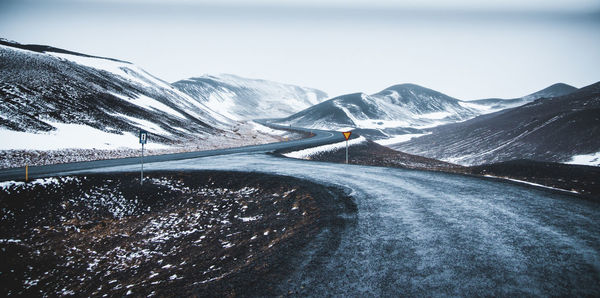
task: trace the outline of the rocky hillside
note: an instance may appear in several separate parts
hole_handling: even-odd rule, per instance
[[[543,98],[522,106],[482,116],[460,123],[446,125],[430,129],[431,134],[392,146],[392,148],[405,152],[465,165],[471,165],[521,159],[554,162],[569,162],[574,156],[593,155],[600,151],[600,90],[600,82],[566,95],[550,98]]]

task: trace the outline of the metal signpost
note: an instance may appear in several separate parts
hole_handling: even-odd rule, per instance
[[[346,164],[348,164],[348,141],[350,137],[352,132],[343,132],[343,134],[346,140]]]
[[[147,132],[143,130],[140,130],[139,137],[139,141],[142,146],[141,157],[141,172],[140,185],[143,185],[143,164],[144,148],[144,144],[148,143],[147,142]]]

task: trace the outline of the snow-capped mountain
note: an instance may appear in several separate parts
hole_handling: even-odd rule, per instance
[[[362,133],[374,137],[382,137],[397,134],[417,132],[421,129],[447,123],[459,121],[474,117],[478,114],[476,110],[471,108],[462,106],[458,100],[436,91],[412,84],[402,84],[390,87],[378,93],[370,95],[362,93],[357,93],[340,96],[311,107],[286,118],[277,120],[278,123],[321,129],[332,129],[336,130],[357,128],[362,129]]]
[[[113,135],[112,141],[118,142],[119,136],[130,138],[143,128],[152,134],[154,142],[171,143],[205,134],[213,134],[232,125],[233,121],[211,110],[201,103],[129,62],[80,54],[45,46],[31,46],[2,41],[0,45],[0,97],[2,101],[0,105],[0,127],[13,132],[10,140],[3,141],[5,149],[10,149],[11,142],[18,143],[16,132],[40,133],[53,131],[56,138],[60,138],[61,133],[70,133],[81,134],[81,138],[91,135],[104,138],[109,134]]]
[[[327,98],[327,94],[320,90],[264,80],[242,78],[234,75],[207,75],[179,81],[171,84],[213,110],[234,120],[247,120],[285,117],[321,102]]]
[[[405,152],[465,165],[469,165],[498,162],[519,159],[528,159],[541,161],[582,163],[586,156],[591,159],[600,157],[600,82],[566,95],[550,98],[542,98],[522,106],[485,115],[460,123],[450,124],[430,129],[431,134],[391,146],[392,148]]]
[[[540,98],[546,98],[568,94],[578,89],[565,84],[559,83],[542,90],[520,98],[512,99],[486,99],[471,101],[463,101],[433,90],[412,84],[403,84],[392,86],[378,93],[370,95],[362,93],[357,93],[340,96],[326,101],[283,119],[275,120],[279,123],[312,128],[341,130],[352,129],[361,134],[373,139],[386,139],[377,142],[385,144],[408,140],[412,137],[428,133],[428,129],[436,126],[468,120],[479,115],[491,113],[500,110],[525,104]]]
[[[548,98],[566,95],[578,90],[577,88],[563,83],[556,83],[544,89],[519,98],[507,99],[494,98],[474,100],[472,101],[462,101],[461,105],[475,109],[481,112],[481,114],[493,113],[505,109],[520,106],[534,101],[541,98]]]
[[[0,136],[3,140],[0,150],[13,149],[41,150],[71,148],[92,149],[138,148],[136,135],[142,128],[150,133],[150,148],[164,148],[172,144],[181,146],[193,142],[202,147],[210,148],[228,144],[247,144],[274,139],[260,130],[260,125],[250,125],[236,121],[251,115],[260,118],[298,110],[323,99],[327,94],[317,90],[258,80],[246,79],[234,76],[210,77],[180,81],[177,85],[188,91],[193,90],[193,96],[150,74],[132,63],[115,59],[93,56],[42,45],[26,45],[0,39]],[[267,107],[273,105],[272,111]]]

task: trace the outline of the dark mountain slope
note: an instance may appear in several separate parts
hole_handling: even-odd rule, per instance
[[[107,132],[118,134],[128,132],[135,135],[139,129],[146,129],[154,135],[154,140],[167,143],[179,141],[200,134],[212,134],[228,126],[228,119],[211,111],[194,100],[175,90],[169,85],[153,77],[130,63],[79,55],[47,53],[20,49],[24,47],[0,45],[0,127],[7,129],[34,133],[55,130],[53,123],[65,123],[85,125]]]
[[[76,52],[58,48],[46,45],[28,44],[22,44],[12,41],[7,40],[0,37],[0,45],[8,46],[10,47],[32,51],[40,53],[45,53],[50,52],[66,54],[84,57],[93,58],[103,59],[108,60],[125,63],[132,64],[129,62],[112,58],[103,57],[84,54]]]
[[[566,95],[578,90],[577,88],[563,83],[556,83],[546,88],[523,97],[511,99],[507,99],[493,98],[476,100],[472,101],[468,101],[468,103],[481,105],[486,107],[490,112],[520,106],[541,98],[548,98]]]
[[[488,163],[518,159],[528,159],[542,161],[565,162],[575,155],[592,153],[600,151],[600,83],[596,83],[564,96],[539,99],[526,105],[482,116],[460,123],[446,125],[430,129],[432,134],[392,146],[397,150],[465,165]]]

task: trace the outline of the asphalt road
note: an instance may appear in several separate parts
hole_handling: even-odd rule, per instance
[[[306,132],[311,132],[315,135],[310,138],[303,139],[285,142],[239,147],[223,149],[170,154],[147,156],[144,157],[144,163],[161,162],[213,156],[240,153],[258,153],[271,152],[280,149],[307,146],[316,146],[330,143],[343,141],[344,137],[341,133],[319,130],[311,130],[300,128],[292,128],[271,124],[267,124],[273,128],[290,129]],[[62,172],[98,169],[98,168],[131,165],[139,165],[141,161],[140,157],[134,157],[132,158],[123,158],[93,161],[79,162],[40,166],[30,166],[27,173],[31,179],[52,176]],[[13,180],[25,180],[25,167],[20,168],[0,169],[0,181]]]
[[[444,173],[303,161],[277,157],[261,153],[272,147],[254,146],[242,153],[185,159],[159,161],[146,164],[147,170],[187,170],[200,169],[254,171],[293,176],[345,188],[357,202],[358,213],[345,219],[345,225],[325,230],[290,259],[294,269],[287,273],[289,277],[274,290],[278,294],[294,293],[298,295],[368,297],[391,296],[600,296],[600,204],[571,196],[528,186]],[[131,164],[68,172],[72,173],[138,171],[138,165]],[[323,142],[335,137],[318,131],[317,136]],[[233,153],[241,151],[223,151]]]

